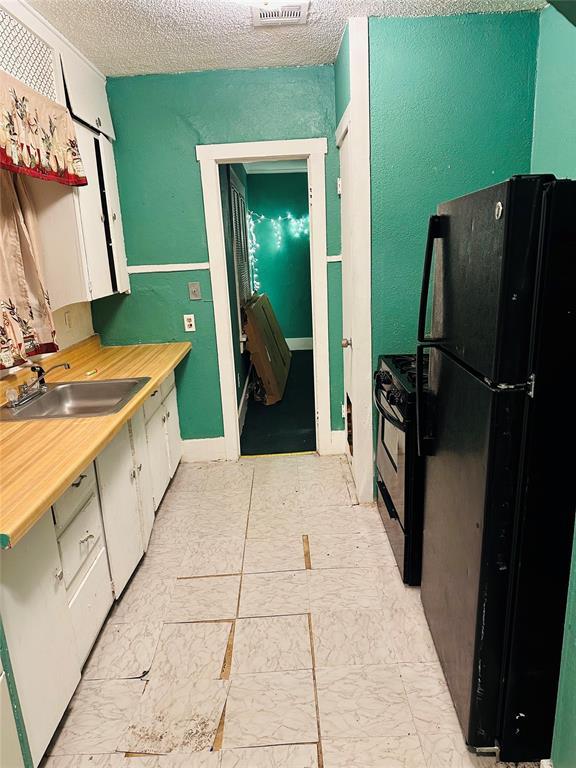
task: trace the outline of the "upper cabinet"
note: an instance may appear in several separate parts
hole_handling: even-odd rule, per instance
[[[62,67],[70,111],[75,117],[114,140],[115,136],[106,94],[105,80],[83,59],[70,49],[64,49],[61,54]]]
[[[114,131],[106,94],[106,79],[55,30],[28,6],[18,0],[10,0],[5,10],[0,9],[0,22],[15,34],[7,37],[0,53],[0,66],[35,90],[56,101],[67,104],[75,122],[75,130],[88,184],[78,188],[67,188],[53,182],[26,177],[25,181],[37,213],[39,244],[45,284],[53,310],[78,302],[89,301],[130,290],[123,234],[113,148]]]
[[[103,137],[75,121],[76,136],[88,183],[85,187],[78,188],[83,243],[88,273],[90,295],[93,300],[112,294],[118,290],[117,267],[112,245],[104,176],[103,171],[101,144],[107,143],[107,138]]]

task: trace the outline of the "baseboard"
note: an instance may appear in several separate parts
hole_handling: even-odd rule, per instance
[[[286,338],[286,341],[289,348],[292,351],[313,350],[313,337],[304,337],[302,338]]]
[[[330,447],[327,451],[323,451],[323,455],[342,455],[346,453],[346,430],[338,430],[336,431],[331,431],[331,443]]]
[[[226,459],[226,445],[224,436],[215,438],[197,439],[182,440],[182,445],[183,449],[182,462],[216,461]]]
[[[239,428],[239,434],[242,435],[243,428],[245,423],[248,405],[248,398],[249,394],[248,390],[249,386],[252,368],[250,364],[250,368],[247,374],[238,410]]]

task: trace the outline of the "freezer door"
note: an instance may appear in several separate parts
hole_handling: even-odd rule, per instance
[[[537,242],[543,181],[550,177],[526,176],[519,177],[441,205],[438,212],[445,217],[444,237],[437,242],[433,281],[432,338],[440,340],[442,346],[479,374],[493,382],[520,383],[527,380],[530,325],[537,257]]]
[[[466,741],[472,747],[494,747],[497,735],[497,717],[502,661],[514,490],[518,467],[519,440],[525,396],[517,392],[495,393],[484,383],[440,351],[433,348],[430,352],[430,386],[435,409],[435,455],[427,457],[425,488],[423,556],[421,595],[426,615]]]

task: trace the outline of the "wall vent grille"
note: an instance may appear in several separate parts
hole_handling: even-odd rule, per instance
[[[17,20],[0,8],[0,69],[2,69],[28,86],[52,100],[56,100],[56,88],[53,51],[50,47]]]
[[[267,26],[296,25],[301,25],[306,23],[309,9],[309,2],[302,2],[289,4],[277,3],[267,3],[257,6],[252,6],[252,15],[253,23],[254,27]]]

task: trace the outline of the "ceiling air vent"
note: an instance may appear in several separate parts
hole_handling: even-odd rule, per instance
[[[291,3],[267,2],[260,5],[252,5],[252,13],[253,23],[254,27],[306,24],[309,6],[309,2]]]

